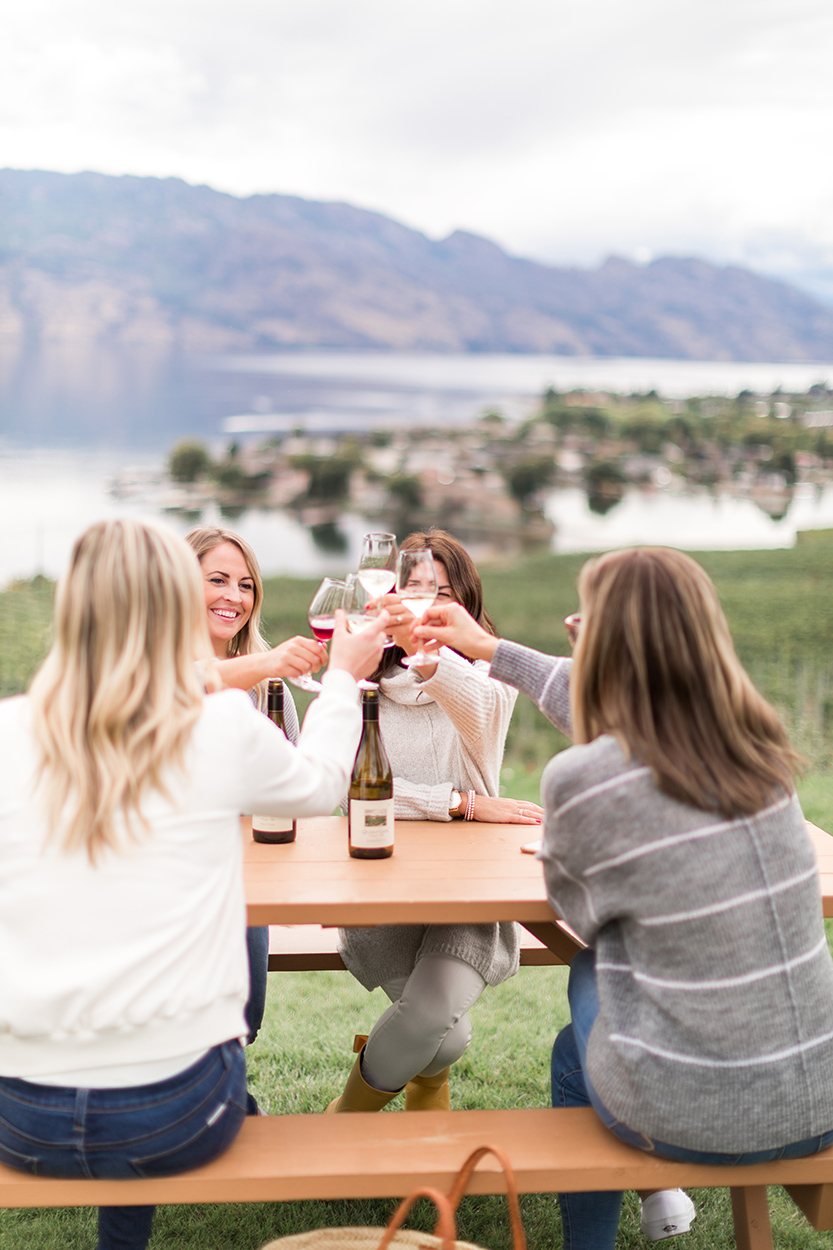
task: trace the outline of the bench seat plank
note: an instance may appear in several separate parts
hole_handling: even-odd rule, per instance
[[[293,971],[346,970],[338,951],[338,931],[334,927],[306,925],[273,925],[269,927],[269,971]],[[521,966],[561,966],[569,960],[562,957],[531,932],[526,926],[521,926]],[[534,925],[536,933],[540,933],[564,955],[572,956],[578,947],[558,925]]]
[[[403,1196],[420,1183],[447,1190],[463,1160],[476,1146],[498,1144],[510,1158],[521,1192],[539,1192],[688,1187],[791,1185],[813,1187],[833,1182],[833,1148],[809,1158],[736,1168],[671,1162],[625,1145],[606,1130],[591,1109],[576,1109],[363,1113],[338,1116],[304,1115],[248,1118],[231,1150],[207,1166],[175,1177],[126,1181],[63,1180],[35,1177],[0,1166],[0,1207],[240,1202]],[[501,1193],[502,1181],[496,1165],[486,1160],[473,1177],[471,1193]]]

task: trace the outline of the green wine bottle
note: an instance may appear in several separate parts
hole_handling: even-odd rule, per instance
[[[348,843],[350,856],[365,859],[387,858],[393,854],[394,838],[394,813],[393,780],[390,765],[380,736],[378,690],[364,690],[362,698],[363,722],[362,734],[354,764],[348,794]]]
[[[281,844],[294,842],[296,835],[296,821],[288,816],[253,814],[252,819],[252,832],[254,841],[262,843]],[[284,711],[284,687],[282,679],[269,679],[267,695],[267,714],[276,726],[285,734]]]

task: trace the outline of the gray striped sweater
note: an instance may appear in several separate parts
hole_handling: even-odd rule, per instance
[[[732,819],[676,801],[659,791],[648,768],[626,757],[615,738],[605,734],[589,744],[570,748],[550,761],[542,781],[542,801],[546,809],[543,863],[550,903],[595,950],[600,1010],[588,1047],[588,1073],[603,1103],[621,1122],[660,1141],[691,1149],[738,1153],[779,1147],[833,1129],[833,966],[825,938],[815,858],[796,795],[783,794],[755,815]],[[569,734],[569,662],[501,641],[491,667],[492,675],[528,693],[548,718]]]

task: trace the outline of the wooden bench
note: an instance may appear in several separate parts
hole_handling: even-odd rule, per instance
[[[273,925],[269,927],[269,971],[300,971],[345,970],[345,966],[338,952],[338,930],[332,927],[305,924],[301,925]],[[565,924],[544,926],[532,923],[529,927],[521,925],[520,966],[546,966],[567,964],[581,944]],[[534,935],[545,930],[546,941],[560,950],[560,954]]]
[[[456,1171],[472,1149],[486,1143],[500,1146],[511,1160],[521,1193],[589,1190],[730,1187],[738,1250],[773,1250],[765,1186],[783,1184],[817,1229],[833,1228],[833,1148],[805,1159],[737,1168],[675,1163],[625,1145],[606,1130],[590,1109],[503,1110],[249,1117],[232,1148],[208,1166],[171,1178],[125,1181],[57,1180],[34,1177],[0,1166],[0,1207],[44,1207],[55,1206],[288,1201],[305,1199],[400,1198],[422,1183],[448,1190]],[[494,1162],[486,1161],[474,1175],[471,1193],[501,1193],[502,1180]]]

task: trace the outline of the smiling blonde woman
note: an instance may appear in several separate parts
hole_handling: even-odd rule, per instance
[[[317,669],[328,662],[326,647],[312,639],[298,635],[271,649],[261,632],[261,614],[264,592],[258,560],[251,546],[234,531],[206,525],[190,531],[185,538],[196,554],[200,564],[209,636],[219,672],[225,686],[248,690],[262,711],[266,705],[266,685],[269,678],[293,678]],[[298,733],[297,713],[290,692],[286,690],[284,708],[285,722],[290,740],[295,741]]]

